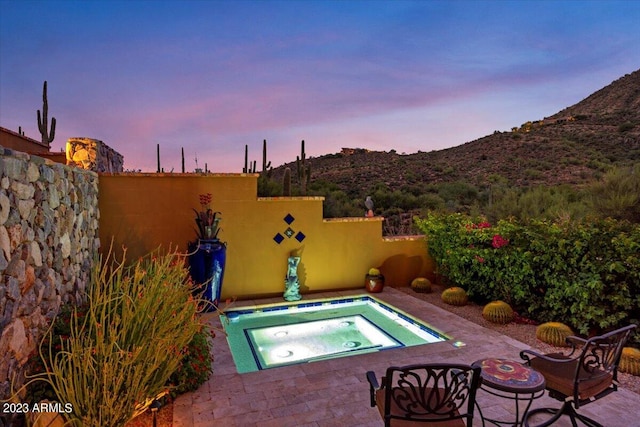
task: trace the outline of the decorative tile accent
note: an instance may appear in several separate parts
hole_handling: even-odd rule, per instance
[[[283,218],[283,221],[287,224],[287,228],[283,231],[274,235],[273,239],[277,244],[281,244],[285,239],[285,237],[288,238],[294,237],[298,242],[302,242],[307,236],[303,232],[294,230],[290,225],[295,221],[295,217],[291,213],[287,213]]]

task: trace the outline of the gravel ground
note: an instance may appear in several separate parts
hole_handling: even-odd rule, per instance
[[[416,293],[410,287],[395,288],[398,290],[430,303],[455,314],[467,320],[496,331],[526,344],[543,353],[566,351],[566,348],[561,348],[549,345],[537,339],[535,334],[536,326],[534,325],[513,322],[506,325],[502,325],[494,324],[485,320],[482,316],[482,307],[474,304],[469,304],[462,307],[452,306],[447,304],[442,301],[440,296],[444,288],[439,285],[433,285],[431,293]],[[618,379],[621,387],[634,392],[640,395],[640,377],[620,372],[618,372]]]

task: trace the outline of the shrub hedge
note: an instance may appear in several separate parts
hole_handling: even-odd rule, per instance
[[[438,265],[438,273],[444,276],[454,285],[464,288],[472,300],[480,304],[499,299],[506,301],[518,312],[540,322],[556,321],[566,323],[582,334],[596,333],[633,323],[640,323],[640,225],[611,219],[595,219],[561,223],[544,220],[533,220],[526,223],[511,219],[492,224],[461,214],[428,213],[424,218],[416,218],[417,227],[427,236],[428,251]]]

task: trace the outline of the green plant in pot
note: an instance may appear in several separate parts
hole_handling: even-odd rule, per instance
[[[200,194],[199,198],[202,209],[201,211],[193,209],[196,214],[195,220],[198,227],[198,238],[201,240],[218,240],[218,234],[220,230],[219,223],[221,220],[221,212],[215,212],[211,209],[210,204],[212,200],[212,193],[207,193],[205,194]]]
[[[198,227],[198,238],[188,243],[189,259],[189,273],[203,299],[206,303],[205,311],[215,311],[219,304],[221,295],[226,261],[226,242],[222,242],[217,238],[220,231],[219,224],[221,219],[220,212],[215,212],[211,207],[212,195],[208,193],[199,195],[201,211],[193,210],[196,214],[195,220]]]
[[[385,281],[384,275],[381,274],[379,269],[375,268],[370,268],[368,274],[365,275],[365,287],[368,292],[373,293],[377,293],[382,292],[384,287]]]

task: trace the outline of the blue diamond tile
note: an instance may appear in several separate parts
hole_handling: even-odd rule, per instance
[[[296,231],[292,230],[289,226],[284,232],[285,235],[289,238],[291,238],[295,232]]]
[[[284,237],[279,233],[277,233],[273,238],[274,241],[278,244],[280,244],[284,239]]]
[[[284,221],[289,225],[296,219],[290,214],[288,214],[284,217]]]
[[[302,232],[298,232],[295,236],[295,239],[301,242],[305,239],[306,236]]]

